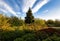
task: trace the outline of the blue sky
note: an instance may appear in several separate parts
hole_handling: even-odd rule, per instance
[[[46,20],[49,19],[54,19],[52,20],[56,19],[60,19],[60,0],[0,0],[0,14],[6,15],[9,16],[15,16],[20,17],[24,19],[24,17],[27,15],[25,14],[28,10],[30,6],[32,10],[32,12],[35,18],[46,19]]]

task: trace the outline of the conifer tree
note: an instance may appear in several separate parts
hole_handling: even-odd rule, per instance
[[[32,11],[30,7],[27,13],[26,12],[25,23],[28,23],[29,24],[34,22],[34,16],[32,15]]]

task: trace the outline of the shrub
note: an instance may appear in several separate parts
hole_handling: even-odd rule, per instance
[[[56,23],[52,20],[47,20],[46,23],[48,27],[54,27],[54,23]]]
[[[42,41],[53,41],[49,38],[46,39]]]
[[[35,19],[35,23],[38,25],[43,26],[41,27],[46,27],[45,21],[41,19]]]
[[[25,41],[21,38],[17,38],[13,41]]]
[[[33,34],[29,34],[31,33],[27,34],[21,37],[26,41],[36,41],[35,35]]]
[[[12,26],[18,26],[16,27],[23,25],[23,20],[19,19],[16,17],[11,17],[9,21],[8,21],[11,25]]]

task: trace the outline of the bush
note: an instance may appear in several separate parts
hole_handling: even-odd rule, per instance
[[[25,41],[21,38],[17,38],[13,41]]]
[[[46,23],[48,27],[54,27],[54,23],[56,23],[52,20],[47,20]]]
[[[59,20],[55,20],[55,27],[60,27],[60,21]]]
[[[35,35],[30,33],[28,34],[27,34],[21,37],[26,41],[36,41]]]
[[[53,34],[53,35],[43,40],[44,41],[60,41],[60,37],[55,34]]]
[[[25,35],[24,31],[2,31],[1,33],[0,31],[1,41],[12,41],[17,38],[19,37],[23,37],[21,36]]]
[[[9,21],[8,21],[11,25],[12,26],[18,26],[16,27],[21,26],[23,25],[23,20],[21,19],[16,18],[18,17],[11,17]]]
[[[35,19],[35,23],[38,25],[43,26],[41,27],[46,27],[48,25],[46,25],[44,20],[40,19]]]
[[[49,38],[46,39],[42,41],[53,41]]]

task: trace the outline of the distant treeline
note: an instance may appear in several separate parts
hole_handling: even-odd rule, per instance
[[[2,27],[3,26],[4,28],[4,24],[6,26],[7,24],[7,28],[9,26],[13,27],[14,26],[18,26],[16,27],[26,25],[25,20],[23,20],[20,18],[18,18],[14,16],[9,17],[5,16],[4,17],[1,13],[0,16],[0,27]],[[41,19],[36,19],[38,18],[34,19],[34,22],[30,24],[34,24],[44,27],[44,26],[51,27],[60,27],[60,20],[46,20],[48,21]]]
[[[46,23],[47,26],[52,27],[60,27],[60,20],[47,20]]]

